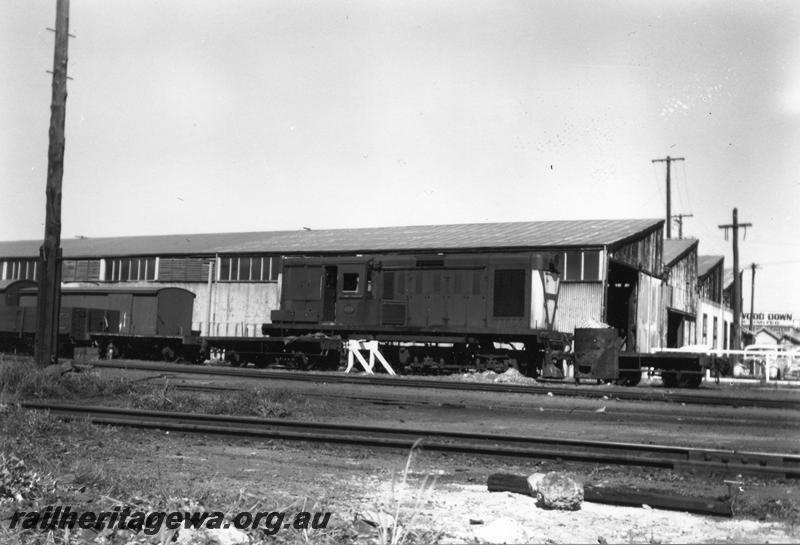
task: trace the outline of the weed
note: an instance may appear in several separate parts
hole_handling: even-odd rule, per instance
[[[192,392],[182,391],[167,383],[161,387],[152,387],[147,390],[134,393],[130,396],[129,405],[136,408],[167,411],[250,416],[257,416],[267,418],[283,418],[291,415],[292,411],[289,405],[300,406],[296,401],[290,401],[282,394],[264,388],[220,394],[197,394]]]
[[[393,470],[391,482],[390,495],[387,503],[392,513],[387,517],[385,512],[376,509],[377,520],[373,521],[377,528],[376,544],[381,545],[400,545],[417,542],[436,542],[440,536],[437,532],[425,532],[421,533],[413,528],[423,504],[429,497],[435,485],[436,477],[425,476],[412,494],[414,498],[413,502],[408,501],[407,494],[409,487],[409,477],[414,457],[421,449],[422,439],[418,439],[412,446],[407,457],[399,482],[397,473]]]
[[[8,399],[16,399],[24,397],[82,399],[99,396],[111,396],[132,393],[148,387],[125,379],[112,379],[101,377],[97,370],[65,368],[58,366],[38,367],[29,359],[0,359],[0,397]]]

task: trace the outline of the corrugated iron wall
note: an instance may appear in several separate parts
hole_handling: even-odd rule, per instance
[[[603,282],[580,282],[578,283],[564,283],[560,285],[555,323],[555,327],[557,331],[572,333],[575,328],[587,319],[602,321]]]
[[[666,301],[666,306],[691,314],[696,314],[697,284],[697,255],[693,252],[673,265],[669,272],[668,283],[671,288],[671,296],[670,300]]]
[[[662,318],[663,308],[661,304],[661,280],[640,272],[638,280],[637,293],[636,334],[636,352],[648,352],[654,348],[662,347]]]

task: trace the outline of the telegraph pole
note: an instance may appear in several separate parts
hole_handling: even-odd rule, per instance
[[[739,237],[738,232],[739,228],[743,228],[752,227],[752,223],[738,223],[738,209],[734,208],[732,214],[732,224],[719,225],[718,227],[724,229],[726,241],[728,237],[728,229],[732,229],[733,260],[734,278],[733,309],[732,340],[733,348],[737,350],[741,349],[741,305],[742,301],[740,275],[739,272],[739,252],[738,243]]]
[[[67,77],[69,9],[69,0],[57,0],[56,7],[55,46],[52,85],[51,114],[49,132],[48,166],[46,186],[46,211],[44,241],[40,249],[39,264],[39,281],[35,346],[35,357],[37,365],[42,366],[57,362],[58,336],[60,305],[61,253],[60,245],[62,185],[65,142],[65,112],[67,93]]]
[[[752,334],[753,328],[753,323],[754,301],[754,288],[755,270],[760,267],[755,263],[751,263],[751,293],[749,326],[749,330]]]
[[[661,162],[666,162],[666,238],[671,239],[671,217],[672,219],[671,210],[671,163],[675,161],[684,161],[685,159],[681,157],[679,158],[673,158],[669,156],[663,159],[653,159],[652,163]]]
[[[677,214],[672,216],[673,219],[677,222],[679,230],[679,239],[683,239],[682,235],[683,219],[693,217],[693,214]]]

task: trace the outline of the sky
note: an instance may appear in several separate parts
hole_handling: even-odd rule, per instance
[[[754,224],[740,244],[741,266],[762,265],[756,274],[756,312],[789,312],[800,316],[800,1],[681,1],[459,0],[455,1],[141,0],[72,0],[70,10],[69,72],[61,238],[108,236],[604,218],[663,218],[665,214],[665,166],[652,158],[684,157],[672,167],[672,213],[686,213],[683,236],[700,238],[700,254],[723,254],[732,267],[731,242],[717,226],[731,222],[732,208],[738,207],[740,221]],[[56,0],[2,0],[0,10],[0,241],[43,238],[51,78]],[[746,273],[743,291],[749,312],[750,275]]]

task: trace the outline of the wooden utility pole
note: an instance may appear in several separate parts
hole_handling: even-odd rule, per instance
[[[738,243],[739,237],[738,232],[739,228],[743,228],[752,227],[752,223],[738,223],[738,209],[734,208],[732,214],[732,224],[719,225],[718,227],[724,229],[726,241],[728,237],[728,229],[732,229],[733,261],[734,284],[733,303],[732,346],[735,350],[741,349],[741,306],[742,302],[741,285],[741,278],[739,272],[739,250]]]
[[[675,220],[678,225],[679,231],[679,239],[683,238],[682,234],[683,220],[684,218],[688,218],[693,217],[693,214],[676,214],[671,217]]]
[[[751,293],[749,326],[749,330],[752,334],[753,328],[753,323],[754,301],[754,288],[755,270],[760,267],[755,263],[751,263]]]
[[[62,185],[65,142],[65,112],[67,93],[67,68],[68,52],[69,0],[57,0],[56,8],[55,45],[52,87],[51,112],[49,134],[48,165],[46,188],[46,211],[44,241],[40,249],[39,264],[39,282],[35,347],[35,358],[38,365],[42,366],[57,362],[58,338],[60,302],[61,258],[60,246]]]
[[[684,161],[685,159],[681,157],[679,158],[673,158],[669,156],[663,159],[656,159],[652,160],[653,163],[660,162],[666,162],[666,238],[671,239],[671,217],[672,219],[671,210],[671,163],[675,161]]]

